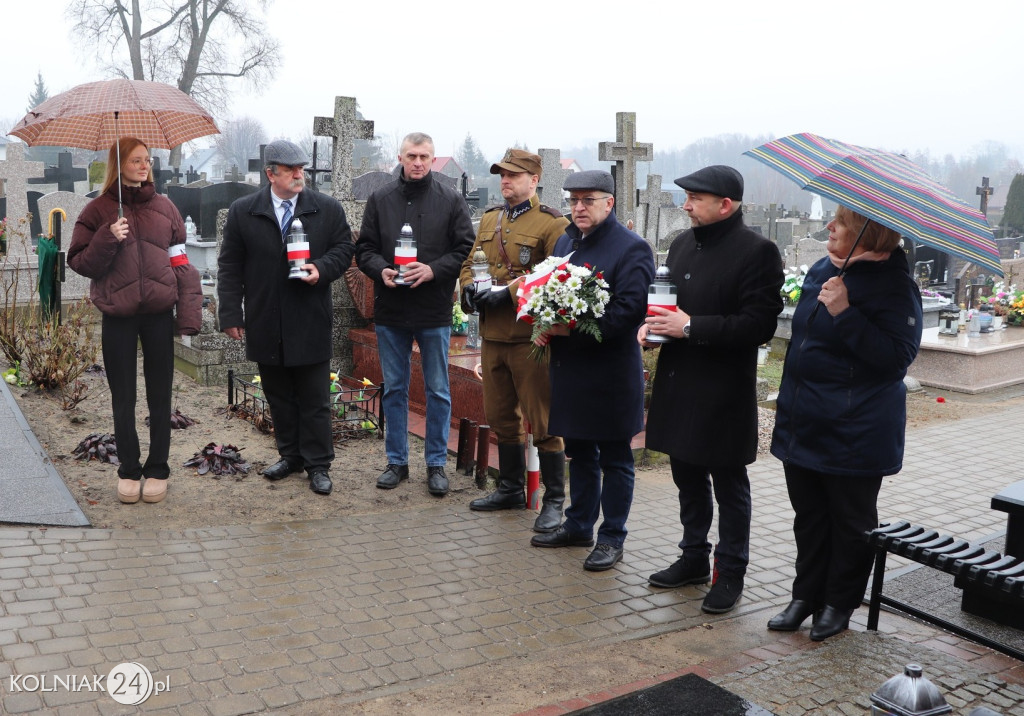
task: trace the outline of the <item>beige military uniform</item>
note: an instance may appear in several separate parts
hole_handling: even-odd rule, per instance
[[[480,332],[483,339],[481,353],[485,415],[499,443],[525,443],[523,416],[529,422],[536,447],[542,452],[559,452],[564,449],[560,438],[546,435],[550,398],[548,365],[529,357],[532,325],[516,320],[516,308],[514,300],[498,307],[484,309],[480,322]],[[472,258],[478,246],[487,257],[490,273],[495,285],[506,285],[532,271],[534,266],[549,256],[557,240],[564,232],[569,223],[557,210],[542,205],[534,195],[527,210],[511,218],[518,206],[507,212],[500,206],[487,211],[482,218],[475,244],[461,270],[460,289],[472,282]],[[499,235],[504,255],[498,247]]]

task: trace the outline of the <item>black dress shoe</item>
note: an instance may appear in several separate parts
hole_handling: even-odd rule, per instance
[[[826,605],[810,630],[810,638],[814,641],[821,641],[847,630],[853,609],[840,609]]]
[[[580,546],[589,547],[594,545],[594,541],[591,535],[577,534],[572,534],[565,530],[564,525],[559,527],[554,531],[549,533],[536,535],[531,538],[530,544],[535,547],[554,548],[572,546]]]
[[[301,472],[302,468],[300,464],[296,464],[291,462],[286,459],[281,459],[276,463],[264,469],[262,473],[266,479],[274,481],[282,479],[293,473]]]
[[[443,466],[428,466],[428,489],[429,493],[435,496],[443,496],[447,494],[449,490],[449,481]]]
[[[409,475],[408,465],[388,464],[387,468],[377,479],[376,487],[382,489],[392,489],[398,486],[400,482],[408,479]]]
[[[312,471],[309,476],[310,486],[313,492],[324,495],[328,495],[332,492],[333,484],[327,471],[322,469]]]
[[[588,571],[604,571],[613,567],[623,557],[623,548],[614,546],[606,543],[598,543],[594,549],[586,559],[584,563],[584,569]]]
[[[782,631],[797,631],[807,617],[811,615],[816,611],[817,607],[809,602],[802,600],[793,600],[784,610],[769,621],[767,626],[769,630]]]

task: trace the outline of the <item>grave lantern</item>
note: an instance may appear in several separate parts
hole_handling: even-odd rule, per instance
[[[479,246],[474,253],[471,268],[476,296],[485,291],[490,291],[492,286],[492,278],[489,272],[486,255]],[[467,348],[481,348],[481,338],[479,330],[479,312],[475,310],[468,316],[467,325]]]
[[[410,264],[416,261],[417,253],[416,243],[410,223],[405,222],[401,228],[395,251],[395,263],[400,274],[392,280],[398,285],[409,285],[405,278],[405,274]]]
[[[654,281],[649,287],[648,294],[648,315],[655,315],[649,308],[656,306],[671,311],[677,311],[677,289],[671,279],[670,271],[667,266],[663,265],[657,269]],[[656,344],[662,344],[672,342],[677,339],[667,335],[650,333],[647,333],[646,342]]]
[[[291,224],[286,247],[287,257],[290,267],[288,279],[301,279],[309,276],[309,271],[302,269],[301,266],[309,262],[310,256],[310,249],[302,222],[297,217]]]
[[[938,320],[938,333],[946,335],[957,335],[959,330],[959,323],[960,311],[954,307],[940,309]]]
[[[895,676],[887,681],[870,696],[872,716],[935,716],[951,713],[952,709],[946,702],[935,685],[922,675],[922,667],[916,664],[907,664],[903,674]]]

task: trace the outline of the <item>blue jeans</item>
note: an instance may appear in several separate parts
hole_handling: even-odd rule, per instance
[[[604,519],[598,531],[597,542],[622,547],[627,534],[626,525],[634,492],[634,460],[629,440],[596,441],[565,438],[565,455],[570,458],[569,470],[571,503],[565,514],[564,529],[571,534],[591,536],[600,511],[603,512]]]
[[[411,371],[412,343],[415,338],[420,352],[426,399],[426,412],[425,459],[428,467],[445,466],[447,459],[447,446],[451,416],[451,402],[448,371],[448,356],[450,340],[450,327],[407,329],[376,325],[378,349],[384,384],[382,403],[386,423],[385,446],[388,464],[408,465],[408,418]]]
[[[752,508],[749,480],[745,466],[717,467],[698,466],[672,458],[670,462],[673,480],[678,488],[683,538],[679,544],[684,556],[693,560],[707,560],[711,552],[711,545],[708,539],[714,511],[712,488],[719,507],[719,540],[715,548],[715,567],[721,573],[742,578],[745,574],[749,559],[749,538]]]

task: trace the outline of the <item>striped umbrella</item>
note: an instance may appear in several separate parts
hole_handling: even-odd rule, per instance
[[[983,214],[960,199],[903,156],[880,150],[856,146],[808,133],[801,133],[784,137],[759,146],[744,153],[775,169],[795,182],[803,189],[833,200],[915,241],[959,257],[1002,275],[999,252],[995,244],[992,230]]]
[[[22,139],[29,145],[63,146],[106,151],[120,136],[137,137],[150,148],[170,149],[190,140],[219,132],[210,114],[187,95],[176,88],[162,83],[136,80],[116,79],[83,84],[50,98],[27,113],[9,133]]]

